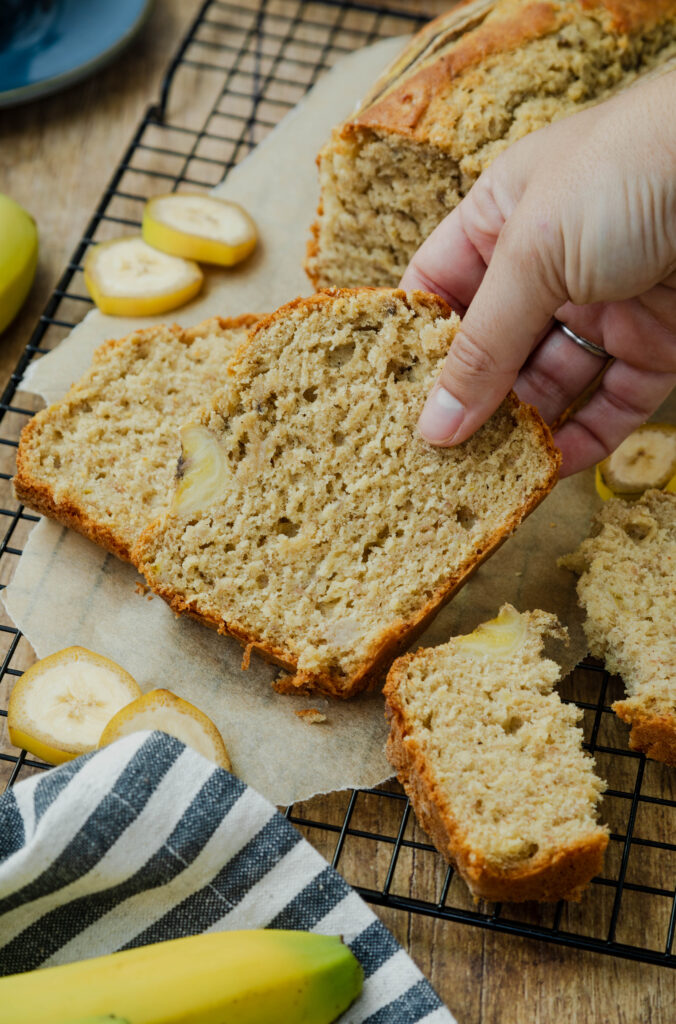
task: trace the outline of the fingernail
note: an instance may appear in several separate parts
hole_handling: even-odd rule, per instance
[[[464,417],[465,410],[461,403],[442,386],[437,384],[427,398],[418,423],[418,428],[423,436],[432,443],[441,443],[450,441],[458,430]]]

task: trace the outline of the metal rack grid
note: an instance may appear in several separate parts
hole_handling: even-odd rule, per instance
[[[149,107],[112,177],[84,234],[54,292],[0,400],[0,516],[4,524],[0,546],[0,587],[6,586],[31,527],[39,519],[14,501],[10,484],[19,430],[34,411],[32,396],[24,394],[18,406],[14,397],[29,363],[56,345],[91,305],[82,280],[82,259],[89,245],[120,233],[120,226],[139,228],[142,206],[150,195],[187,185],[194,190],[211,188],[258,143],[326,69],[344,54],[384,37],[412,31],[422,19],[405,9],[329,0],[240,0],[236,3],[206,0],[169,66],[158,103]],[[621,685],[594,662],[584,662],[563,685],[562,697],[576,702],[583,711],[586,742],[609,785],[602,809],[612,831],[603,876],[596,878],[580,904],[502,906],[474,905],[461,879],[443,861],[418,828],[404,794],[396,782],[371,790],[332,794],[287,809],[286,815],[372,904],[675,968],[676,888],[676,828],[676,789],[671,771],[627,749],[626,729],[613,714],[609,705],[622,693]],[[34,656],[21,634],[4,619],[0,624],[0,702],[5,708],[12,682],[28,665]],[[24,776],[48,767],[5,745],[0,751],[11,785]],[[189,108],[181,108],[180,98],[190,96]]]

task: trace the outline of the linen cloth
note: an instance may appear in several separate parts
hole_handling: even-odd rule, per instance
[[[452,1024],[453,1018],[424,977],[376,916],[328,863],[268,801],[241,781],[166,734],[142,732],[22,782],[0,797],[0,975],[97,956],[141,945],[204,932],[256,928],[300,929],[343,936],[365,971],[364,992],[340,1020],[348,1024],[410,1024]]]

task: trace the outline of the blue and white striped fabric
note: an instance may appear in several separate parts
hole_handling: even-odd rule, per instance
[[[451,1024],[453,1018],[405,952],[352,889],[262,796],[172,738],[160,733],[137,733],[101,750],[23,782],[0,798],[0,974],[4,975],[201,932],[261,927],[302,929],[343,936],[363,966],[366,979],[362,995],[340,1021],[376,1024]]]

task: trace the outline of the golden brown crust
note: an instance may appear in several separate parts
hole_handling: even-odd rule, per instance
[[[449,863],[455,866],[475,896],[492,901],[521,902],[531,900],[554,902],[560,899],[577,900],[590,881],[600,870],[609,837],[603,828],[583,841],[548,851],[509,871],[488,862],[479,850],[473,848],[466,833],[452,816],[446,802],[429,769],[423,752],[410,731],[405,710],[401,705],[398,694],[398,681],[417,654],[413,653],[398,659],[389,672],[384,690],[390,732],[387,743],[387,756],[410,800],[417,818],[436,848]]]
[[[553,441],[551,433],[534,408],[522,403],[511,392],[508,398],[512,415],[529,421],[538,434],[543,452],[550,464],[550,474],[545,484],[534,492],[524,506],[516,511],[507,525],[489,537],[484,547],[441,586],[410,619],[389,625],[372,644],[369,657],[349,679],[339,679],[327,673],[313,673],[297,670],[297,654],[287,646],[275,646],[250,633],[241,625],[224,621],[207,610],[198,611],[170,588],[147,578],[154,591],[178,613],[187,613],[217,629],[220,633],[233,636],[245,647],[253,646],[264,659],[280,666],[291,675],[276,685],[280,692],[320,692],[342,699],[348,699],[366,690],[374,688],[383,678],[393,661],[421,635],[443,605],[449,601],[479,567],[511,534],[550,492],[557,480],[561,456]],[[276,311],[261,318],[250,333],[248,342],[239,349],[230,362],[228,372],[236,376],[246,348],[254,341],[258,333],[277,321],[285,319],[293,310],[307,310],[329,304],[337,297],[353,295],[357,292],[384,292],[406,301],[406,291],[383,288],[338,289],[330,288],[305,298],[296,298]],[[143,530],[130,559],[142,573],[150,572],[150,565],[145,563],[143,553],[146,538],[153,534],[160,519]],[[427,293],[414,292],[416,300],[446,318],[454,314],[443,299]]]
[[[419,291],[407,292],[402,289],[394,289],[387,287],[375,287],[363,286],[358,288],[347,288],[331,287],[325,288],[308,297],[298,296],[271,313],[260,317],[249,335],[247,345],[241,347],[231,360],[229,372],[236,374],[238,365],[249,343],[254,341],[258,334],[273,324],[287,318],[289,314],[295,310],[309,310],[330,304],[337,298],[348,298],[360,293],[386,293],[394,298],[407,302],[410,295],[415,296],[416,301],[443,317],[448,318],[454,315],[450,306],[439,296],[426,292]]]
[[[107,525],[96,520],[78,503],[77,496],[56,499],[53,488],[36,477],[31,468],[29,455],[35,433],[53,405],[36,414],[22,429],[16,459],[16,471],[13,481],[14,491],[18,500],[40,514],[56,520],[73,529],[124,561],[132,562],[131,549],[125,537],[111,525]],[[157,334],[169,331],[178,340],[189,345],[209,331],[215,323],[222,331],[253,326],[260,317],[252,314],[244,314],[233,318],[212,317],[190,328],[181,328],[178,324],[153,326],[141,329],[121,339],[109,339],[98,346],[93,355],[93,365],[110,356],[115,349],[126,345],[132,336],[140,345]]]
[[[571,3],[532,1],[528,3],[505,2],[490,4],[493,16],[487,18],[477,27],[460,35],[447,53],[431,59],[400,81],[396,66],[406,66],[406,50],[395,66],[394,81],[379,99],[361,109],[343,125],[342,134],[349,135],[359,128],[377,129],[412,137],[421,142],[429,141],[429,126],[425,119],[435,100],[443,95],[457,78],[499,54],[515,52],[527,43],[557,31],[586,13],[594,13],[604,18],[606,32],[620,36],[644,31],[676,14],[676,0],[581,0]],[[442,33],[449,21],[454,22],[458,17],[454,10],[436,19],[425,30],[426,34]],[[437,125],[444,111],[438,110],[433,122]],[[415,38],[408,49],[417,46]]]
[[[24,457],[25,450],[30,445],[35,418],[23,428],[17,458],[17,471],[13,481],[15,495],[20,502],[42,515],[55,520],[76,531],[124,561],[131,561],[131,552],[127,543],[113,530],[92,519],[76,502],[69,499],[56,500],[51,487],[36,479],[25,464]]]
[[[648,757],[671,766],[676,766],[676,717],[665,714],[651,714],[634,706],[634,702],[630,699],[625,701],[616,701],[611,708],[620,718],[631,726],[629,741],[630,749],[644,753]]]

